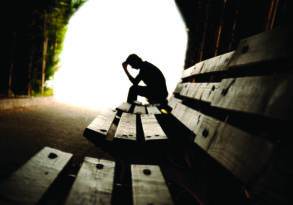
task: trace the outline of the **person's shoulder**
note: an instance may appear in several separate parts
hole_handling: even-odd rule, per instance
[[[156,69],[157,71],[158,68],[154,65],[151,63],[147,61],[142,62],[144,63],[144,66],[149,68]]]

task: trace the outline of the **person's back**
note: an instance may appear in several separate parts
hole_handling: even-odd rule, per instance
[[[163,74],[157,67],[150,63],[146,61],[144,61],[141,67],[140,73],[142,80],[153,92],[155,94],[159,97],[162,98],[167,98],[168,94],[165,77],[164,76]]]

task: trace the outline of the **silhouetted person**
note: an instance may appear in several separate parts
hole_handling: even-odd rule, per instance
[[[167,99],[168,93],[165,79],[161,71],[155,66],[147,61],[143,61],[140,57],[135,54],[130,54],[124,63],[123,61],[122,65],[126,74],[133,85],[130,87],[128,95],[127,102],[131,103],[137,100],[137,96],[143,96],[147,98],[149,103],[154,104],[167,104]],[[139,74],[135,78],[130,75],[127,69],[127,65],[129,65],[135,69],[140,69]],[[144,82],[146,86],[140,86],[138,85],[140,81]]]

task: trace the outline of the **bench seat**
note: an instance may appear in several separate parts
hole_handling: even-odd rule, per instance
[[[8,178],[0,182],[0,204],[54,204],[77,205],[81,204],[88,205],[98,205],[113,204],[115,200],[125,204],[123,198],[130,198],[129,205],[132,200],[134,205],[147,204],[163,204],[170,205],[174,204],[172,197],[164,177],[158,165],[133,164],[127,164],[126,167],[130,175],[126,177],[122,175],[125,173],[119,166],[117,167],[115,161],[94,158],[92,157],[85,157],[83,162],[77,174],[73,179],[73,183],[71,183],[66,187],[62,187],[68,190],[63,197],[65,199],[62,203],[56,202],[49,197],[57,193],[49,190],[55,189],[58,184],[53,184],[57,179],[61,181],[68,176],[68,169],[65,171],[65,166],[69,161],[73,154],[64,152],[49,147],[45,147],[36,154],[28,161]],[[123,184],[118,180],[122,177],[127,178],[125,181],[130,181],[129,188],[127,184]],[[121,186],[128,190],[119,191]],[[119,194],[128,195],[123,197]],[[120,175],[121,177],[115,177]],[[60,174],[62,172],[66,173]]]

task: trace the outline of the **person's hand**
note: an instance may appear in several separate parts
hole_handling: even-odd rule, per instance
[[[124,62],[122,64],[123,69],[126,70],[127,68],[127,64],[128,63]]]

